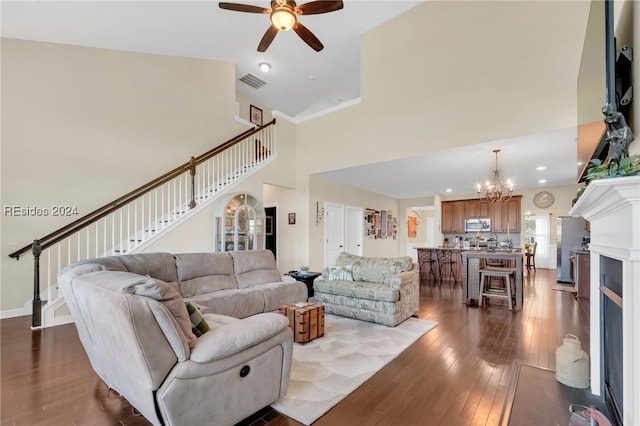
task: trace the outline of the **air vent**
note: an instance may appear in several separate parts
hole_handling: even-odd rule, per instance
[[[249,73],[244,76],[239,79],[239,80],[252,87],[257,89],[266,84],[267,84],[267,82],[256,76],[250,73]]]

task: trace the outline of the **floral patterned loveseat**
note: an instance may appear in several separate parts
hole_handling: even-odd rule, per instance
[[[418,313],[419,305],[419,274],[418,265],[413,263],[410,256],[394,258],[370,258],[352,255],[344,252],[337,257],[336,265],[328,266],[314,282],[314,300],[325,305],[325,312],[337,315],[393,326]]]

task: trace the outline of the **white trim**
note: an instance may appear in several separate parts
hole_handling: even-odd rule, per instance
[[[277,116],[285,119],[295,124],[299,124],[303,122],[323,116],[361,103],[361,98],[359,97],[354,99],[353,99],[328,108],[321,111],[314,112],[307,115],[292,117],[280,111],[276,110],[272,110],[272,116]]]
[[[1,311],[0,312],[0,319],[12,318],[17,317],[29,315],[31,314],[30,309],[28,313],[27,310],[23,308],[15,308],[17,309],[12,309]]]
[[[622,261],[623,337],[622,351],[623,377],[623,424],[640,424],[640,345],[640,297],[640,293],[636,284],[640,281],[640,224],[637,219],[640,215],[640,176],[618,178],[602,179],[591,182],[569,213],[573,215],[580,215],[591,222],[590,266],[590,301],[590,326],[591,392],[596,395],[601,395],[602,390],[601,359],[602,336],[600,330],[601,315],[600,298],[600,256],[607,256]]]
[[[237,122],[252,128],[256,125],[247,120],[239,116],[234,116],[234,120]]]

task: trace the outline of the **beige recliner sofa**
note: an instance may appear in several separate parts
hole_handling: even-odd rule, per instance
[[[293,341],[287,318],[277,313],[265,312],[277,304],[306,299],[307,289],[303,283],[279,281],[281,277],[267,271],[260,272],[269,256],[261,251],[248,252],[236,256],[232,253],[199,253],[179,255],[157,253],[117,256],[83,261],[67,267],[59,273],[59,283],[83,344],[94,370],[106,384],[124,397],[152,423],[158,425],[232,425],[286,395],[290,372]],[[231,301],[230,311],[238,312],[243,319],[217,313],[203,313],[210,330],[198,337],[194,334],[189,314],[180,290],[188,289],[195,297],[222,291],[221,301]],[[212,312],[224,303],[212,296],[206,309]],[[237,277],[243,288],[228,288]],[[245,295],[250,309],[242,306],[240,295]],[[216,272],[229,271],[229,258],[233,269],[230,276]],[[198,291],[197,286],[205,287],[208,291]]]

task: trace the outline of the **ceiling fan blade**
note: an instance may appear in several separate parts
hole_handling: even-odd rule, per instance
[[[271,10],[262,7],[250,5],[224,2],[220,2],[218,6],[222,9],[241,12],[256,13],[267,14],[271,13]]]
[[[296,13],[303,15],[310,15],[331,12],[342,9],[343,7],[343,1],[325,1],[315,1],[303,4],[295,8]]]
[[[262,38],[258,46],[257,50],[260,52],[265,52],[272,42],[278,32],[278,30],[275,26],[271,25],[270,26],[265,33]]]
[[[308,45],[316,51],[321,51],[324,46],[316,36],[309,30],[303,25],[299,21],[294,25],[293,29]]]

